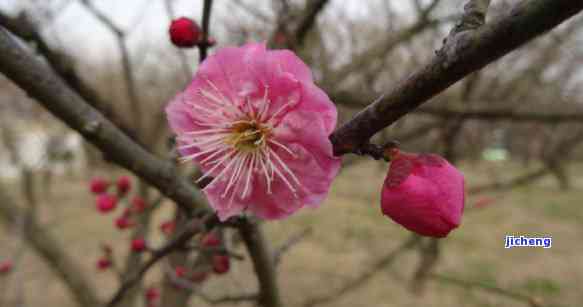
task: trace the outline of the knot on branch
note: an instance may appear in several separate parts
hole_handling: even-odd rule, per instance
[[[392,140],[382,145],[374,144],[368,142],[364,144],[357,148],[354,152],[355,154],[363,156],[367,155],[371,157],[376,160],[382,159],[388,162],[391,160],[391,151],[399,147],[399,142]]]

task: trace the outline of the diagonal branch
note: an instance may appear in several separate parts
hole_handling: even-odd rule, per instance
[[[186,212],[192,212],[195,205],[206,203],[198,191],[187,179],[177,175],[178,171],[172,163],[158,158],[133,141],[110,121],[83,100],[78,94],[73,91],[44,63],[37,58],[14,39],[7,31],[0,27],[0,70],[9,78],[51,112],[72,128],[80,133],[88,140],[104,152],[110,155],[112,162],[126,168],[152,185],[169,198],[173,200]]]
[[[303,306],[306,307],[311,307],[332,302],[345,295],[361,287],[362,286],[373,277],[387,267],[393,264],[396,259],[403,253],[419,244],[420,239],[417,235],[413,235],[408,239],[406,240],[400,245],[398,247],[379,259],[371,266],[358,276],[345,282],[341,287],[329,294],[325,295],[312,297],[307,299]]]
[[[430,273],[429,277],[437,282],[450,284],[458,286],[465,288],[476,288],[481,290],[499,295],[519,301],[523,302],[527,304],[532,307],[540,307],[542,306],[538,300],[533,297],[520,293],[505,289],[495,285],[478,281],[470,281],[457,278],[441,274]]]
[[[62,279],[64,283],[71,291],[72,296],[80,306],[91,307],[96,307],[100,305],[98,297],[94,290],[93,286],[85,276],[81,274],[82,270],[79,266],[65,251],[65,247],[53,236],[42,228],[30,213],[18,208],[11,196],[2,189],[0,189],[0,219],[6,220],[6,224],[13,225],[20,221],[24,221],[24,230],[23,234],[30,246],[48,263],[50,268]]]
[[[392,90],[383,94],[380,98],[335,131],[330,137],[334,147],[334,151],[337,156],[357,151],[360,146],[368,142],[373,135],[396,121],[433,97],[473,72],[478,70],[507,54],[539,35],[551,29],[583,10],[583,2],[568,0],[541,0],[539,1],[522,1],[510,9],[507,13],[493,21],[473,31],[463,31],[454,35],[452,39],[448,39],[443,47],[427,65],[403,80]]]

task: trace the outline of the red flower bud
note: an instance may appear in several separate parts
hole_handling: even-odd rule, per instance
[[[392,161],[382,189],[381,202],[382,212],[393,220],[411,231],[422,235],[439,238],[447,236],[449,232],[459,226],[464,208],[464,178],[463,174],[441,157],[433,154],[409,154],[397,152],[392,154]]]
[[[135,238],[137,239],[133,239],[131,243],[131,250],[134,252],[142,252],[146,250],[147,249],[147,245],[145,240],[142,238]]]
[[[230,260],[228,256],[224,255],[213,255],[212,260],[213,271],[217,274],[223,274],[228,272],[230,268]]]
[[[172,21],[169,30],[170,38],[173,44],[178,47],[194,47],[198,43],[200,39],[201,31],[197,23],[191,19],[184,17],[182,17]]]
[[[112,195],[106,194],[102,194],[97,196],[96,201],[96,207],[99,212],[103,213],[107,213],[115,209],[117,205],[118,199],[117,197]]]
[[[182,266],[179,266],[175,268],[175,275],[180,278],[184,278],[187,274],[187,270],[186,268]]]
[[[170,221],[163,222],[160,226],[160,229],[162,233],[168,236],[172,234],[174,231],[176,226],[176,222],[174,220],[170,220]]]
[[[101,194],[106,192],[109,186],[109,182],[108,181],[104,179],[99,177],[96,177],[90,180],[90,191],[94,194]]]
[[[99,271],[103,271],[108,269],[109,268],[110,268],[112,263],[110,259],[106,258],[99,258],[97,262],[97,268]]]
[[[3,260],[5,261],[0,262],[0,274],[6,274],[12,271],[13,267],[13,265],[12,261],[8,260]]]
[[[201,240],[201,244],[202,246],[207,248],[216,247],[220,245],[221,243],[221,241],[217,234],[213,233],[215,232],[210,232],[203,236],[203,237]]]
[[[129,218],[129,217],[124,214],[125,215],[123,215],[115,220],[115,224],[118,229],[123,230],[131,227],[135,225],[134,224]]]
[[[132,211],[136,213],[140,213],[144,211],[146,209],[147,205],[143,198],[142,198],[139,196],[134,196],[131,201],[132,209]]]
[[[158,289],[153,287],[151,287],[147,289],[145,293],[145,297],[147,301],[148,302],[152,302],[158,299],[160,295]]]
[[[131,188],[131,182],[129,177],[127,176],[121,176],[123,177],[119,177],[116,183],[118,194],[118,195],[122,196],[126,194]]]

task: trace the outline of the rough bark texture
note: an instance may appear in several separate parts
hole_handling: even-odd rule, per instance
[[[384,94],[380,98],[334,132],[330,138],[334,146],[335,155],[341,155],[355,151],[375,134],[390,125],[428,100],[471,73],[484,67],[539,35],[551,29],[583,9],[583,1],[561,0],[541,0],[539,1],[524,1],[514,6],[503,16],[475,30],[458,32],[454,37],[449,38],[443,48],[439,51],[429,64],[402,81],[391,91]]]

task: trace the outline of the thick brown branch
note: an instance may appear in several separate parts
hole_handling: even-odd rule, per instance
[[[16,42],[5,29],[0,28],[0,71],[56,116],[62,120],[72,128],[78,131],[88,140],[110,156],[112,161],[126,168],[145,180],[150,184],[159,189],[161,193],[173,200],[185,211],[191,212],[194,205],[206,203],[200,194],[187,179],[177,175],[178,171],[171,162],[159,159],[134,142],[99,112],[89,105],[76,93],[66,86],[64,82],[45,64],[39,60],[29,51]]]
[[[443,49],[439,51],[429,64],[402,81],[391,91],[384,94],[380,98],[334,132],[330,138],[334,146],[335,155],[340,155],[356,151],[360,145],[367,142],[373,135],[393,123],[431,98],[471,73],[482,68],[524,44],[539,35],[553,28],[579,12],[583,9],[583,2],[568,0],[541,0],[539,1],[524,1],[516,5],[501,17],[473,31],[464,31],[456,34],[452,39],[448,39]]]

